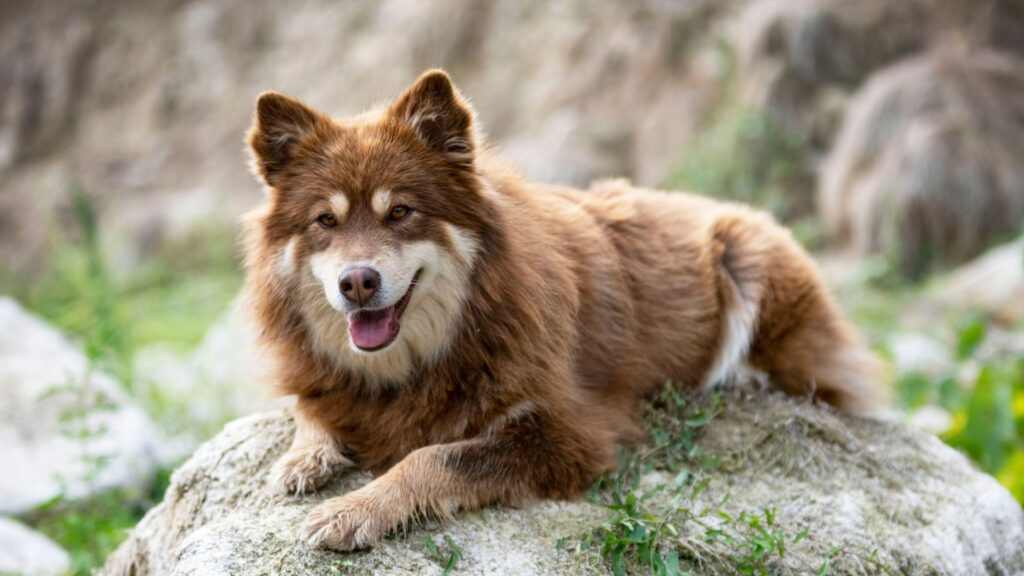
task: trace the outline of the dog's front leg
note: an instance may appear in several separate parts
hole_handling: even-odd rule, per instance
[[[275,464],[272,478],[277,489],[293,494],[302,494],[312,492],[323,485],[334,475],[341,470],[354,465],[352,461],[344,455],[341,444],[327,431],[306,415],[301,399],[294,410],[296,431],[291,447]]]
[[[611,463],[611,444],[597,432],[588,438],[586,433],[565,424],[568,420],[544,417],[533,411],[504,420],[500,427],[471,440],[428,446],[414,451],[385,473],[358,490],[326,501],[311,512],[303,526],[307,540],[312,545],[344,551],[372,546],[392,530],[422,516],[449,518],[456,510],[477,508],[492,503],[513,504],[538,497],[565,498],[573,496]]]

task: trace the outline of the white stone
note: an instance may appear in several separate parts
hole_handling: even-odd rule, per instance
[[[69,557],[65,551],[45,536],[9,518],[0,517],[0,574],[7,574],[27,576],[62,576],[69,571]]]
[[[928,376],[937,377],[947,373],[954,368],[953,358],[947,347],[940,342],[926,335],[915,333],[901,333],[890,336],[887,342],[893,365],[897,375],[901,376],[911,373],[921,373]]]
[[[997,317],[1008,325],[1024,319],[1024,236],[1016,241],[996,247],[969,263],[955,270],[935,284],[930,290],[937,300],[952,308],[984,311]]]
[[[0,513],[13,514],[28,510],[59,495],[76,499],[107,488],[145,485],[154,470],[154,428],[145,413],[112,378],[91,368],[86,358],[58,331],[25,311],[12,299],[0,297],[0,387],[3,391],[0,413],[0,478]]]

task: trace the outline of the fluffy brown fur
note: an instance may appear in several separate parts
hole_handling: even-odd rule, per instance
[[[637,190],[622,182],[604,182],[589,191],[529,184],[479,146],[473,113],[443,72],[431,70],[387,108],[348,121],[333,120],[284,95],[262,94],[249,138],[256,172],[269,187],[269,202],[250,217],[248,229],[248,299],[276,361],[281,390],[297,396],[297,432],[292,449],[278,464],[278,483],[289,492],[311,491],[341,469],[356,464],[377,474],[376,479],[355,492],[325,502],[306,519],[308,542],[341,550],[373,545],[390,530],[422,514],[447,517],[456,510],[540,498],[571,498],[612,464],[615,447],[639,437],[644,400],[667,380],[692,389],[747,377],[767,382],[791,394],[819,398],[844,410],[860,412],[874,407],[873,358],[842,319],[807,256],[786,231],[761,212],[685,194]],[[354,261],[394,267],[409,300],[396,341],[378,352],[360,351],[351,340],[334,273]],[[406,270],[417,257],[424,263],[414,277]],[[398,204],[410,211],[394,218]]]

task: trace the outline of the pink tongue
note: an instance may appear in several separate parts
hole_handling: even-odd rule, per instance
[[[392,306],[382,310],[372,311],[362,311],[353,313],[348,316],[348,329],[353,342],[359,347],[365,349],[374,349],[383,346],[398,331],[398,324],[394,319],[395,307]]]

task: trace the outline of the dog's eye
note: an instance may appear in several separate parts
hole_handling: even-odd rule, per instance
[[[404,205],[398,205],[391,209],[389,216],[389,220],[394,221],[402,220],[406,217],[411,213],[411,209]]]
[[[337,225],[337,221],[334,215],[330,213],[323,213],[317,217],[317,223],[321,226],[325,228],[335,228]]]

